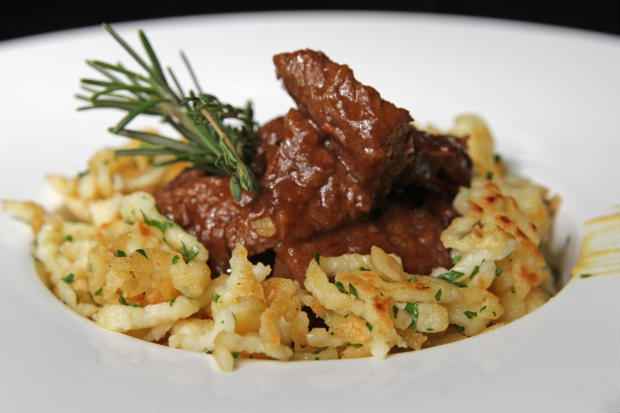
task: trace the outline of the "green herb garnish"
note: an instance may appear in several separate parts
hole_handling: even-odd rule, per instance
[[[213,296],[213,301],[217,304],[221,297],[219,294],[215,293]]]
[[[119,297],[119,303],[126,306],[137,307],[141,307],[140,305],[127,302],[125,298],[122,293],[121,293]]]
[[[593,276],[593,274],[589,273],[583,273],[585,274],[581,274],[580,277],[581,278],[588,278]]]
[[[453,264],[456,265],[462,258],[463,257],[459,255],[455,255],[457,256],[452,257]]]
[[[405,307],[405,311],[410,314],[410,315],[412,319],[411,323],[409,327],[413,329],[416,329],[419,313],[419,311],[417,303],[407,303]]]
[[[169,305],[172,306],[173,306],[175,302],[177,297],[175,297],[170,300],[169,301]]]
[[[141,248],[139,249],[137,249],[134,251],[140,254],[146,258],[147,260],[148,258],[148,256],[145,250]]]
[[[73,242],[74,240],[73,236],[71,235],[67,235],[62,239],[66,242]]]
[[[184,259],[185,263],[189,263],[197,256],[199,252],[197,248],[193,245],[190,250],[185,243],[182,243],[181,253]]]
[[[438,303],[441,299],[442,295],[442,289],[440,289],[442,288],[438,289],[434,297],[435,297],[435,299]]]
[[[313,256],[314,259],[317,264],[320,264],[320,254],[317,252],[315,252]]]
[[[83,171],[82,171],[77,174],[77,178],[81,178],[89,174],[91,172],[88,169]]]
[[[349,284],[349,290],[351,294],[352,295],[356,298],[359,299],[359,296],[357,291],[354,285],[353,284]]]
[[[477,313],[472,311],[466,310],[465,312],[464,310],[464,314],[468,319],[472,319],[476,317],[477,317]]]
[[[459,271],[451,270],[450,271],[443,273],[438,276],[438,278],[442,279],[448,282],[461,288],[465,287],[467,285],[457,280],[463,276],[464,276],[464,273]]]
[[[75,278],[75,274],[74,273],[70,273],[61,279],[65,282],[65,283],[70,284],[74,282]]]
[[[103,291],[101,286],[100,288],[95,291],[94,295],[96,296],[100,296],[102,293]]]
[[[503,269],[498,267],[496,267],[495,272],[495,276],[498,277],[502,275],[503,271]]]
[[[335,285],[340,292],[346,294],[347,294],[347,291],[344,286],[340,281],[336,281],[335,284]]]
[[[233,352],[231,353],[233,358],[236,359],[238,359],[240,357],[240,353],[238,352]]]
[[[476,265],[473,270],[469,278],[472,279],[478,274],[480,269],[480,265]]]
[[[174,255],[172,259],[172,263],[173,265],[178,263],[180,259],[181,258],[177,255]]]
[[[486,173],[486,179],[488,180],[492,180],[494,175],[493,176],[493,172],[490,172],[490,171]]]
[[[366,325],[369,331],[372,332],[373,328],[372,324],[368,322],[366,322]]]
[[[464,327],[460,325],[454,324],[455,329],[460,333],[464,333],[465,329]]]
[[[166,230],[174,226],[175,225],[171,222],[167,221],[160,221],[152,219],[151,219],[142,211],[141,211],[143,218],[145,224],[154,227],[158,229],[163,233],[161,234],[165,234]]]
[[[114,254],[115,257],[125,257],[128,255],[125,252],[125,251],[119,249],[115,251]]]
[[[240,200],[242,189],[251,193],[258,193],[259,185],[249,166],[255,152],[258,128],[251,103],[242,108],[223,103],[217,97],[203,92],[187,57],[181,52],[182,59],[193,81],[195,89],[186,93],[171,68],[165,72],[150,42],[143,31],[139,31],[139,38],[146,57],[140,56],[109,24],[104,24],[104,28],[140,67],[142,71],[134,71],[120,63],[114,64],[97,60],[88,60],[86,64],[103,76],[99,79],[81,78],[81,86],[85,93],[76,97],[87,103],[81,110],[108,108],[116,109],[127,112],[117,124],[109,129],[111,133],[139,141],[149,146],[138,148],[117,150],[116,154],[120,156],[167,156],[167,160],[159,164],[190,162],[197,168],[212,174],[230,176],[229,190],[236,200]],[[174,139],[157,133],[127,129],[128,124],[141,115],[157,116],[187,140]]]

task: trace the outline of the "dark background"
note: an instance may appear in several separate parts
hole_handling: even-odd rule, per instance
[[[104,22],[113,22],[160,17],[244,11],[265,11],[283,9],[267,7],[264,2],[248,3],[220,2],[216,0],[201,0],[200,3],[182,0],[170,1],[153,0],[147,4],[129,0],[119,2],[107,0],[87,0],[76,4],[66,1],[48,1],[44,6],[36,6],[27,1],[12,2],[12,10],[0,10],[0,40],[57,30],[97,24]],[[620,34],[620,2],[574,1],[569,0],[553,2],[523,0],[516,2],[464,0],[457,1],[435,0],[420,0],[400,1],[408,7],[387,7],[382,10],[391,11],[404,11],[442,13],[495,17],[529,21],[587,29],[609,33]],[[313,8],[304,6],[304,2],[289,3],[288,10],[308,10]],[[307,1],[317,9],[344,9],[341,7],[326,7]],[[366,3],[360,1],[357,8]],[[251,7],[260,5],[264,7]]]

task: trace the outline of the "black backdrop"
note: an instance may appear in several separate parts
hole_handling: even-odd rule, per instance
[[[160,17],[244,11],[264,11],[282,9],[268,7],[263,1],[255,3],[247,2],[246,6],[231,1],[203,0],[199,2],[179,0],[173,2],[164,0],[152,0],[148,3],[127,0],[123,2],[112,0],[83,0],[79,3],[73,4],[67,1],[49,1],[43,6],[32,5],[30,1],[12,1],[11,10],[0,10],[0,40],[40,33],[108,22],[113,22]],[[485,16],[531,21],[574,27],[610,33],[620,34],[620,1],[599,2],[592,0],[586,2],[569,0],[554,2],[523,0],[516,2],[508,2],[493,0],[460,0],[456,1],[438,0],[405,0],[406,6],[392,8],[388,7],[382,10],[444,13]],[[312,9],[299,2],[289,3],[288,10],[305,10]],[[332,2],[332,7],[313,7],[324,9],[334,8]],[[357,8],[367,2],[359,1]],[[309,1],[305,4],[318,5]]]

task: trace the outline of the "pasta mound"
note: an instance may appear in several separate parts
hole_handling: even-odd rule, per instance
[[[548,238],[559,199],[549,197],[546,188],[507,174],[505,164],[497,158],[489,130],[481,119],[470,114],[458,117],[451,134],[466,136],[475,174],[470,188],[461,188],[453,204],[459,215],[442,234],[441,241],[452,251],[453,268],[436,268],[431,275],[406,274],[399,258],[375,246],[368,255],[348,254],[337,257],[318,257],[309,263],[304,284],[272,274],[269,266],[251,263],[242,244],[233,249],[229,272],[213,278],[207,263],[209,255],[202,243],[159,213],[149,192],[169,181],[180,169],[157,167],[143,159],[114,158],[111,151],[98,152],[89,163],[89,174],[71,179],[53,177],[50,182],[64,196],[65,205],[78,221],[49,213],[33,202],[4,201],[5,210],[31,224],[35,237],[33,252],[40,274],[56,296],[72,309],[107,329],[183,350],[212,353],[222,371],[232,371],[238,358],[266,358],[278,360],[318,360],[367,357],[383,358],[395,350],[417,350],[475,335],[522,316],[545,303],[553,292],[551,272],[540,250]],[[324,326],[311,328],[310,316],[322,319]]]

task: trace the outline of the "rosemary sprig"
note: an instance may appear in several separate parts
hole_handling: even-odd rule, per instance
[[[114,38],[142,69],[142,73],[129,69],[120,63],[114,64],[97,60],[90,60],[86,63],[101,75],[103,79],[81,78],[81,86],[85,93],[76,97],[88,103],[77,110],[112,108],[127,112],[117,124],[109,129],[111,133],[139,141],[145,144],[139,148],[118,150],[116,155],[125,156],[143,155],[148,156],[167,155],[168,159],[160,164],[187,162],[214,175],[230,175],[230,191],[236,200],[240,200],[241,190],[256,193],[259,188],[256,179],[248,165],[254,155],[257,138],[257,124],[254,120],[253,107],[249,101],[244,107],[237,107],[221,102],[217,97],[203,92],[194,71],[185,54],[181,52],[182,59],[194,83],[195,90],[190,90],[186,93],[172,69],[167,67],[169,78],[146,35],[140,30],[138,35],[147,58],[141,57],[110,25],[104,24],[104,29]],[[129,124],[140,115],[159,116],[163,122],[173,127],[185,140],[176,139],[156,133],[128,129]]]

